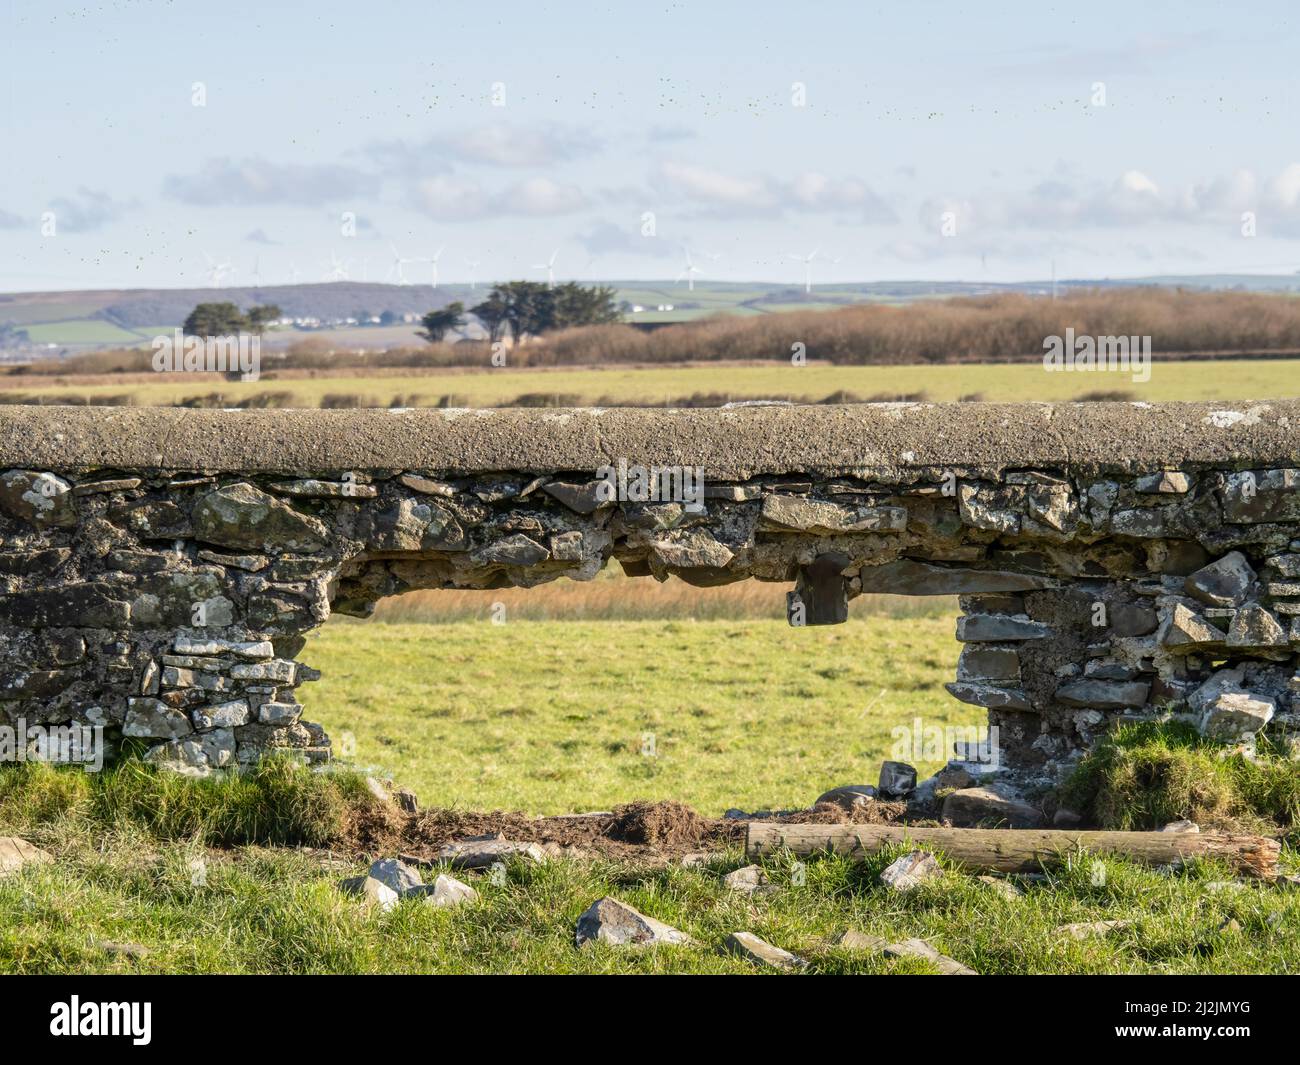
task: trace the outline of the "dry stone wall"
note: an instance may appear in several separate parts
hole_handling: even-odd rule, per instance
[[[984,707],[998,731],[1001,770],[1026,787],[1050,789],[1115,721],[1174,716],[1227,745],[1251,745],[1262,732],[1286,739],[1300,719],[1300,446],[1300,405],[1281,402],[1226,409],[1196,405],[740,407],[715,411],[303,412],[107,411],[10,408],[0,413],[0,707],[8,722],[102,725],[112,740],[139,739],[153,761],[195,774],[245,764],[273,751],[326,761],[331,741],[304,717],[296,690],[319,674],[298,659],[307,633],[335,613],[366,616],[378,600],[414,588],[530,587],[562,576],[587,581],[612,559],[631,575],[710,586],[750,578],[787,585],[792,624],[842,622],[851,599],[866,592],[960,596],[952,697]],[[637,471],[648,471],[679,498],[639,498]]]

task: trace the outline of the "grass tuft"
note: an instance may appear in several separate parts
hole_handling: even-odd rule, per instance
[[[160,840],[195,840],[211,846],[255,845],[320,846],[350,834],[355,819],[371,805],[362,780],[352,773],[316,774],[288,759],[267,758],[248,772],[198,780],[160,771],[138,760],[129,758],[98,773],[83,773],[36,762],[0,769],[0,823],[26,829],[69,818],[99,828],[141,827]]]
[[[1300,763],[1283,758],[1262,744],[1255,761],[1236,753],[1226,754],[1221,745],[1206,741],[1190,725],[1174,722],[1123,725],[1086,755],[1062,791],[1062,803],[1095,819],[1101,827],[1122,830],[1152,830],[1185,817],[1207,828],[1272,832],[1294,830],[1300,823]]]

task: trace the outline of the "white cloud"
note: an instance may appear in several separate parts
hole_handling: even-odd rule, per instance
[[[492,217],[513,216],[547,217],[572,213],[588,205],[587,198],[579,188],[570,184],[562,184],[545,177],[533,177],[492,192],[476,181],[451,175],[438,175],[413,182],[409,201],[415,208],[432,217],[449,221],[469,221]]]
[[[981,232],[1001,228],[1064,231],[1082,229],[1235,222],[1243,211],[1256,210],[1283,224],[1300,223],[1300,164],[1292,164],[1265,185],[1253,171],[1243,168],[1199,184],[1168,187],[1137,168],[1124,171],[1111,181],[1086,184],[1060,179],[1046,180],[1020,193],[1000,189],[964,197],[940,196],[924,200],[918,215],[923,226],[937,225],[941,212],[951,210],[957,213],[959,228]]]
[[[110,194],[82,186],[71,196],[58,197],[50,202],[49,209],[55,213],[56,227],[68,233],[89,232],[115,221],[126,211],[135,205],[115,200]]]
[[[195,206],[262,205],[276,204],[299,205],[318,205],[357,196],[370,195],[377,191],[379,182],[376,176],[347,165],[327,164],[282,164],[255,157],[236,160],[227,157],[209,160],[196,174],[168,176],[163,183],[164,195]]]
[[[662,188],[719,215],[777,216],[786,212],[843,212],[858,215],[863,222],[887,222],[896,220],[893,210],[863,182],[855,178],[835,179],[817,171],[806,171],[784,180],[767,175],[742,176],[679,160],[668,160],[660,164],[654,177]]]

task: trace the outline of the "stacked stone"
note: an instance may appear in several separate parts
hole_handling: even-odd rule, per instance
[[[1069,465],[951,467],[850,464],[808,472],[708,479],[700,500],[615,500],[596,470],[335,469],[190,471],[163,468],[12,468],[0,475],[0,636],[8,653],[0,678],[0,706],[8,719],[105,725],[112,735],[147,741],[151,760],[197,772],[247,764],[270,750],[325,760],[330,741],[302,717],[295,689],[316,674],[297,661],[307,633],[334,612],[366,616],[378,599],[415,588],[529,587],[560,577],[588,580],[613,558],[630,574],[713,586],[747,578],[793,584],[791,619],[817,625],[845,619],[848,600],[865,592],[960,596],[960,651],[951,695],[989,709],[1006,772],[1021,783],[1052,786],[1115,721],[1179,716],[1224,743],[1249,745],[1262,730],[1285,734],[1297,720],[1296,655],[1300,634],[1300,469],[1237,469],[1235,459],[1132,472]]]

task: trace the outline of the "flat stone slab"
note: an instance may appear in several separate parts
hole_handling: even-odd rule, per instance
[[[17,872],[28,864],[48,864],[54,859],[46,852],[20,837],[12,836],[0,836],[0,877],[7,876]]]
[[[1271,399],[1267,404],[1097,402],[1074,404],[1023,403],[779,405],[711,409],[403,410],[204,410],[6,406],[0,413],[0,453],[8,466],[41,469],[95,468],[205,470],[286,473],[388,470],[563,472],[599,469],[614,454],[647,465],[704,464],[711,481],[764,474],[900,467],[1036,466],[1134,470],[1130,457],[1140,456],[1140,473],[1195,463],[1250,463],[1257,467],[1300,465],[1300,401]]]
[[[1057,936],[1079,940],[1084,940],[1089,938],[1108,935],[1110,932],[1127,928],[1134,924],[1133,920],[1111,919],[1067,924],[1057,927],[1054,931]]]
[[[512,858],[519,858],[530,861],[543,861],[547,854],[540,845],[532,842],[519,842],[502,839],[489,839],[452,842],[444,846],[438,853],[437,860],[450,863],[454,869],[476,869],[489,867],[499,862],[505,862]]]
[[[886,946],[883,951],[886,956],[920,958],[932,963],[944,975],[979,975],[976,971],[942,954],[924,939],[910,938]]]
[[[763,966],[790,971],[805,967],[807,962],[795,954],[773,945],[748,931],[738,931],[729,934],[724,941],[722,950]]]

